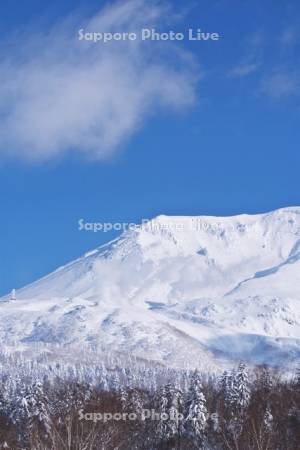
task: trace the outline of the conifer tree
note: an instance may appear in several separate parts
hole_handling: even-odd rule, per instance
[[[28,416],[29,420],[29,429],[32,430],[35,428],[41,428],[46,435],[50,434],[51,428],[51,421],[47,406],[48,402],[41,383],[38,381],[31,385],[23,400],[23,406]]]
[[[250,396],[249,384],[248,375],[246,370],[246,366],[242,363],[240,363],[237,372],[232,374],[232,376],[229,388],[228,399],[233,412],[236,413],[243,413],[248,405],[249,404]]]
[[[202,386],[199,374],[197,369],[191,377],[190,385],[185,406],[185,420],[184,425],[185,433],[191,438],[195,445],[202,445],[204,441],[207,423],[207,415],[206,400],[202,390]]]

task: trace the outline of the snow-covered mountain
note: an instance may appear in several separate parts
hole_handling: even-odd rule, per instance
[[[127,353],[177,366],[198,365],[209,368],[218,366],[227,360],[242,359],[253,363],[294,364],[300,356],[300,207],[282,209],[263,215],[243,215],[232,217],[175,217],[159,216],[148,223],[126,232],[117,239],[89,253],[36,282],[16,292],[16,301],[4,296],[0,303],[0,341],[8,344],[29,345],[36,342],[91,345],[106,350]]]

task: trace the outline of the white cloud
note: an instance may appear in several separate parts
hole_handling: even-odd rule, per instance
[[[283,31],[283,32],[280,37],[280,42],[282,46],[289,46],[293,44],[297,41],[298,37],[297,29],[294,27],[290,27]]]
[[[125,42],[95,43],[78,40],[78,28],[92,31],[133,31],[146,27],[158,27],[171,13],[156,3],[143,0],[126,0],[106,8],[84,23],[77,23],[74,19],[58,24],[50,30],[24,34],[17,46],[3,48],[0,66],[0,149],[2,155],[41,161],[73,151],[80,152],[91,158],[102,159],[111,156],[144,122],[148,117],[157,113],[162,106],[180,111],[195,101],[195,88],[196,80],[194,63],[190,55],[177,47],[176,43],[164,44],[157,42]]]
[[[252,35],[246,40],[246,46],[244,42],[244,50],[245,54],[241,61],[236,64],[228,73],[229,77],[235,78],[239,78],[246,77],[258,71],[262,64],[262,60],[264,45],[264,35],[260,30]]]
[[[230,72],[229,75],[233,77],[242,77],[247,76],[257,71],[259,67],[259,64],[257,63],[246,63],[235,66]]]
[[[280,98],[300,93],[299,92],[300,82],[300,77],[298,72],[274,72],[274,73],[264,78],[261,85],[260,91],[265,94],[274,98]]]

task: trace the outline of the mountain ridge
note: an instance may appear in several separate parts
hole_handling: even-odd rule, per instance
[[[158,360],[171,365],[193,364],[197,361],[206,367],[214,367],[237,358],[243,358],[252,363],[289,364],[295,364],[300,355],[300,207],[289,207],[262,214],[221,217],[205,216],[159,216],[152,220],[124,233],[112,241],[99,247],[37,281],[17,291],[17,300],[13,301],[7,296],[1,298],[0,341],[16,343],[21,346],[36,342],[102,346],[123,352],[131,352],[140,357]]]

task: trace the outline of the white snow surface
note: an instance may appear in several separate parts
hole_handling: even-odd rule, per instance
[[[0,299],[0,342],[15,345],[30,345],[36,342],[85,345],[125,353],[179,367],[196,366],[212,369],[229,361],[243,360],[253,364],[266,363],[277,366],[296,365],[300,355],[300,207],[290,207],[259,215],[242,215],[231,217],[177,217],[159,216],[148,223],[126,232],[118,238],[16,292],[16,300],[10,300],[9,295]]]

